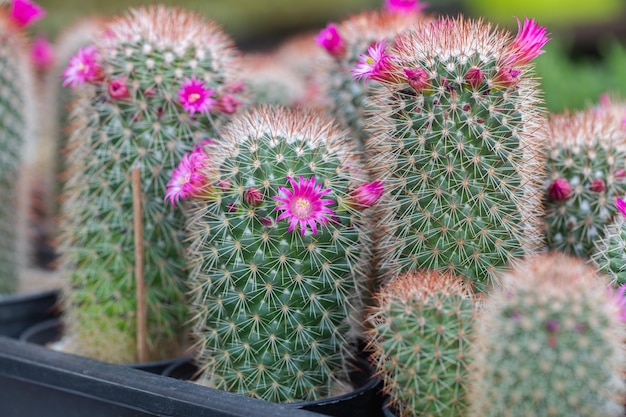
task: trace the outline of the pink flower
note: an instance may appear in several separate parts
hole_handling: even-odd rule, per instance
[[[250,187],[244,191],[244,196],[243,196],[245,203],[252,206],[256,206],[260,205],[263,200],[263,194],[258,188],[254,187]]]
[[[179,102],[183,104],[184,109],[188,111],[192,115],[196,112],[203,113],[207,113],[217,101],[209,97],[215,93],[215,91],[205,87],[205,82],[196,79],[194,75],[190,80],[187,76],[181,85],[182,89],[178,90]]]
[[[511,53],[508,59],[508,64],[516,66],[525,65],[529,63],[538,56],[545,52],[541,48],[550,40],[545,27],[541,27],[532,19],[524,18],[523,26],[519,19],[516,18],[518,25],[518,32],[516,37],[510,47]]]
[[[284,210],[276,220],[288,219],[290,223],[288,231],[292,231],[299,221],[301,234],[305,234],[307,224],[310,228],[315,236],[317,229],[316,222],[322,224],[327,224],[329,220],[326,215],[334,215],[334,212],[329,208],[325,206],[335,202],[332,200],[320,198],[332,191],[329,189],[321,190],[322,184],[315,184],[315,178],[306,179],[300,176],[298,184],[292,177],[286,176],[294,190],[290,190],[280,185],[279,189],[284,196],[273,196],[273,198],[281,203],[275,210]]]
[[[333,56],[341,56],[345,51],[345,44],[338,32],[335,24],[331,23],[326,26],[315,38],[317,44],[325,48],[328,53]]]
[[[13,0],[10,11],[10,17],[15,22],[18,27],[25,27],[43,18],[46,14],[45,10],[37,4],[28,0]]]
[[[228,114],[234,114],[237,110],[243,103],[237,99],[230,93],[226,93],[221,96],[217,99],[216,106],[217,110],[223,113]]]
[[[110,81],[108,88],[108,92],[111,98],[118,100],[123,99],[130,96],[129,91],[126,83],[123,79],[119,78]]]
[[[371,207],[379,200],[384,190],[384,186],[382,181],[378,180],[373,182],[362,184],[351,192],[349,196],[349,204],[353,203],[355,207],[363,209]]]
[[[622,284],[613,294],[612,301],[617,308],[619,312],[619,317],[621,322],[626,322],[626,284]]]
[[[480,69],[476,67],[471,67],[466,73],[464,78],[467,83],[473,88],[478,88],[482,83],[484,79],[484,73]]]
[[[196,147],[193,151],[185,153],[177,168],[173,170],[171,179],[166,185],[167,190],[164,200],[170,200],[171,205],[175,207],[181,198],[186,199],[191,196],[194,196],[199,194],[207,181],[202,172],[202,168],[208,163],[208,157],[201,147]]]
[[[623,200],[618,197],[616,199],[616,206],[618,210],[622,213],[622,215],[626,217],[626,201]]]
[[[414,90],[418,92],[428,87],[429,85],[429,77],[426,71],[422,68],[417,68],[413,70],[404,68],[404,72],[407,80],[407,82]]]
[[[422,3],[418,0],[385,0],[385,7],[387,11],[394,13],[419,13],[427,7],[428,4]]]
[[[572,188],[568,180],[564,178],[558,178],[549,185],[548,190],[548,194],[552,200],[557,201],[561,201],[567,199],[572,193]]]
[[[97,61],[99,55],[93,46],[89,46],[84,48],[80,48],[75,56],[70,57],[70,63],[61,76],[65,78],[63,86],[70,84],[71,88],[75,88],[78,84],[83,84],[86,82],[92,82],[98,79],[101,75],[101,69]]]
[[[31,47],[31,60],[36,67],[40,69],[45,70],[49,68],[54,64],[55,58],[54,54],[54,50],[51,44],[45,36],[37,36],[34,40]]]
[[[357,80],[362,79],[366,80],[373,79],[378,80],[385,79],[387,75],[387,71],[391,68],[392,60],[392,56],[386,53],[386,47],[384,39],[367,48],[368,50],[368,55],[363,54],[359,55],[361,59],[351,71],[354,79]]]
[[[606,188],[605,182],[600,178],[596,178],[592,180],[590,184],[589,189],[594,192],[601,192],[605,190]]]
[[[502,67],[496,75],[496,82],[505,86],[511,86],[515,84],[519,81],[519,76],[522,72],[511,67]]]

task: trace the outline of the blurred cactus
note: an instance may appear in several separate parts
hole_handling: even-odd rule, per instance
[[[229,37],[213,23],[195,14],[176,8],[152,7],[131,10],[105,26],[92,45],[79,49],[64,73],[64,85],[76,87],[77,97],[72,110],[73,131],[66,148],[68,169],[62,206],[61,237],[62,268],[69,273],[70,285],[64,296],[65,350],[110,362],[134,362],[138,360],[136,350],[136,289],[134,273],[133,210],[131,168],[140,167],[143,217],[145,267],[148,349],[148,360],[154,360],[178,354],[184,346],[185,330],[183,325],[187,318],[183,239],[182,232],[184,220],[182,212],[163,206],[163,190],[176,162],[198,141],[215,135],[221,124],[237,107],[226,105],[236,99],[230,89],[240,81],[235,79],[238,55]]]
[[[381,194],[379,183],[365,183],[367,177],[345,131],[338,128],[331,120],[311,111],[286,109],[279,107],[261,107],[234,119],[216,140],[205,146],[206,154],[193,152],[184,158],[169,184],[168,197],[172,202],[180,198],[193,200],[188,222],[192,275],[194,326],[199,349],[197,361],[203,371],[200,382],[214,387],[275,402],[312,400],[328,396],[336,384],[347,379],[345,359],[351,355],[350,343],[354,338],[351,322],[360,321],[360,297],[368,267],[369,225],[363,221],[364,210],[375,202]]]
[[[460,273],[472,281],[477,291],[485,290],[494,278],[497,270],[538,249],[542,244],[540,186],[544,162],[541,154],[545,138],[541,128],[545,116],[530,61],[542,52],[540,48],[548,40],[544,29],[527,20],[514,40],[508,33],[481,21],[443,18],[437,22],[424,24],[396,39],[396,46],[389,49],[382,41],[374,45],[352,71],[356,77],[379,82],[382,87],[373,97],[372,106],[378,113],[366,122],[372,133],[365,145],[372,156],[368,162],[374,175],[387,185],[386,194],[378,206],[378,227],[383,237],[378,247],[382,273],[387,277],[412,270],[431,269]]]
[[[447,273],[435,271],[406,272],[384,286],[376,298],[376,303],[371,309],[368,319],[370,324],[368,349],[373,351],[372,361],[376,367],[377,373],[385,381],[384,390],[391,398],[390,406],[394,409],[399,417],[418,416],[465,416],[467,403],[466,390],[468,379],[469,351],[474,312],[474,305],[472,292],[464,281]]]
[[[488,295],[477,319],[472,346],[471,385],[469,392],[470,408],[467,415],[489,417],[494,416],[558,416],[603,417],[623,415],[624,375],[626,360],[623,349],[624,325],[620,322],[624,303],[623,291],[614,295],[607,288],[608,281],[581,260],[563,254],[556,253],[537,257],[519,265],[503,279],[502,286]]]
[[[614,221],[617,211],[614,204],[616,197],[626,194],[626,130],[622,128],[620,119],[608,113],[591,110],[553,115],[549,118],[548,127],[547,169],[548,177],[544,186],[545,234],[548,247],[576,256],[587,258],[592,254],[596,242],[603,237],[605,227]]]

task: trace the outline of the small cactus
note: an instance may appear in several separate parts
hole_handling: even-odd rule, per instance
[[[368,319],[371,325],[368,331],[369,349],[373,351],[372,360],[378,374],[384,381],[384,390],[391,398],[390,406],[394,409],[399,417],[436,416],[464,416],[467,403],[466,390],[468,383],[469,350],[474,314],[473,296],[469,287],[462,279],[443,272],[433,271],[419,271],[402,274],[384,286],[376,298],[376,303],[371,309]]]
[[[350,356],[352,337],[351,322],[359,320],[360,295],[368,267],[369,227],[363,220],[364,210],[374,204],[382,192],[378,183],[370,184],[346,133],[328,119],[314,112],[273,107],[261,107],[250,111],[233,120],[216,140],[204,147],[206,154],[195,152],[184,158],[170,183],[167,198],[176,201],[179,197],[190,200],[188,230],[195,336],[198,341],[199,353],[196,359],[203,371],[200,382],[214,387],[274,402],[290,402],[327,397],[336,383],[346,379],[345,359]]]
[[[378,246],[382,273],[388,277],[411,270],[432,269],[461,274],[471,280],[478,291],[485,290],[492,282],[498,270],[506,267],[513,261],[537,250],[542,244],[540,186],[542,179],[544,137],[541,127],[545,117],[531,63],[547,40],[544,29],[528,19],[515,39],[489,24],[460,17],[456,19],[442,18],[436,22],[420,25],[396,39],[394,48],[380,42],[370,49],[370,54],[353,69],[354,76],[379,83],[381,87],[373,97],[372,108],[379,113],[366,120],[372,133],[365,148],[372,156],[368,162],[372,173],[386,184],[386,193],[377,208],[382,240]]]
[[[199,141],[212,136],[236,107],[223,107],[227,97],[234,98],[228,88],[236,83],[237,53],[230,38],[212,22],[182,9],[160,6],[134,9],[106,24],[101,33],[94,37],[94,44],[80,49],[64,73],[64,84],[76,87],[77,98],[73,105],[73,130],[67,146],[67,171],[61,213],[61,266],[69,274],[70,288],[64,293],[65,350],[104,361],[120,363],[137,362],[137,337],[135,267],[131,171],[135,166],[141,170],[146,294],[148,360],[157,360],[180,354],[185,347],[187,317],[183,235],[184,216],[180,211],[163,204],[163,190],[176,162]]]
[[[626,222],[623,221],[626,214],[626,202],[618,197],[615,204],[619,212],[614,222],[605,228],[602,239],[596,241],[596,249],[592,256],[592,260],[599,270],[606,274],[611,280],[614,285],[622,285],[626,284]]]
[[[503,277],[502,286],[488,295],[477,319],[472,348],[471,382],[469,392],[470,407],[467,415],[486,417],[565,416],[596,417],[622,416],[624,411],[621,401],[625,391],[623,379],[626,363],[623,348],[625,332],[623,322],[623,291],[614,295],[607,287],[608,281],[580,259],[556,252],[537,256],[517,265],[515,269]]]
[[[596,242],[604,237],[604,230],[616,217],[615,198],[624,196],[626,189],[626,130],[622,128],[620,120],[609,113],[589,110],[553,115],[548,120],[547,177],[544,187],[544,209],[545,239],[549,248],[580,257],[589,258],[594,250]]]

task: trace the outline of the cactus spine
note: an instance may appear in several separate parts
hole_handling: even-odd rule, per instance
[[[158,7],[134,9],[109,23],[95,39],[93,49],[83,50],[66,71],[67,83],[77,84],[84,81],[73,109],[74,130],[68,144],[68,170],[62,207],[61,244],[63,270],[68,271],[71,285],[65,295],[65,350],[109,362],[134,362],[138,360],[136,352],[136,315],[131,168],[140,167],[143,216],[148,345],[148,360],[155,360],[179,354],[184,345],[185,332],[183,324],[186,320],[183,232],[184,216],[180,211],[163,204],[163,190],[176,161],[198,141],[214,134],[227,115],[219,111],[218,105],[233,79],[238,57],[231,40],[213,23],[184,9]],[[201,88],[201,82],[212,91]],[[196,89],[187,95],[187,88]],[[82,72],[88,67],[92,73]]]
[[[604,230],[616,217],[615,198],[624,196],[626,192],[626,132],[622,127],[620,119],[607,112],[588,110],[572,113],[568,113],[550,116],[548,124],[549,140],[547,168],[548,176],[545,186],[545,215],[544,219],[546,240],[548,247],[576,256],[587,258],[591,256],[596,244],[604,235]]]
[[[617,208],[620,212],[614,222],[605,228],[603,238],[596,242],[596,249],[592,256],[592,260],[599,270],[608,275],[613,284],[626,284],[626,222],[624,222],[624,216],[626,216],[626,204],[623,199],[617,198],[616,203]]]
[[[9,18],[4,10],[0,10],[0,190],[4,202],[0,206],[0,232],[3,237],[0,247],[0,294],[12,293],[17,290],[20,279],[21,269],[27,264],[28,248],[27,234],[29,189],[26,175],[32,153],[34,117],[35,112],[33,99],[34,89],[34,78],[28,55],[28,45],[21,32]]]
[[[543,165],[541,154],[544,138],[539,129],[544,117],[530,59],[520,60],[520,49],[507,33],[481,21],[442,18],[439,22],[425,24],[396,39],[396,46],[387,52],[379,51],[379,59],[370,70],[366,59],[358,69],[361,76],[379,81],[382,87],[374,98],[374,107],[378,113],[367,120],[372,133],[365,146],[372,156],[369,166],[376,177],[384,180],[387,192],[379,206],[379,227],[384,236],[379,246],[382,272],[387,276],[412,270],[435,269],[462,274],[474,282],[476,290],[484,290],[493,279],[496,271],[537,248],[542,242],[539,216],[541,212],[539,184]]]
[[[206,147],[210,162],[205,170],[208,187],[195,201],[189,216],[190,251],[191,255],[194,323],[200,351],[197,360],[203,370],[202,382],[218,388],[274,402],[289,402],[318,399],[329,395],[334,384],[346,377],[343,356],[349,352],[350,324],[359,305],[358,295],[367,266],[368,233],[361,216],[366,212],[355,209],[351,191],[367,178],[345,132],[320,115],[302,110],[289,111],[283,108],[262,107],[244,114],[225,127],[219,140]],[[306,196],[308,192],[319,195],[320,200]]]
[[[624,393],[623,377],[626,363],[623,350],[624,328],[620,320],[622,301],[607,290],[608,281],[581,260],[556,252],[551,255],[542,255],[527,261],[505,276],[502,287],[489,294],[477,320],[472,347],[471,384],[469,398],[471,403],[468,415],[483,416],[561,416],[574,415],[582,417],[623,416],[622,397]]]
[[[368,329],[369,347],[373,352],[373,362],[385,384],[385,390],[392,400],[390,404],[400,417],[413,416],[465,416],[466,401],[465,393],[468,382],[470,336],[474,313],[474,306],[472,292],[464,281],[447,273],[436,271],[406,272],[385,285],[376,298],[376,303],[371,310],[368,319],[372,326]]]

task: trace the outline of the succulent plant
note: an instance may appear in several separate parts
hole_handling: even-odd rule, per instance
[[[551,115],[548,122],[547,169],[548,176],[544,186],[545,236],[548,247],[576,256],[587,258],[591,256],[596,244],[604,235],[604,228],[616,219],[615,197],[624,197],[626,190],[626,131],[622,126],[620,119],[609,113],[590,109],[582,111]]]
[[[230,38],[214,23],[184,9],[156,6],[134,9],[108,23],[90,46],[79,49],[64,72],[65,84],[76,88],[77,97],[72,110],[73,131],[67,146],[67,180],[64,185],[60,245],[62,269],[68,273],[70,284],[64,295],[65,350],[109,362],[125,363],[138,361],[135,268],[132,168],[140,168],[141,205],[143,209],[144,273],[146,285],[147,360],[155,360],[178,355],[185,346],[187,317],[183,234],[184,216],[180,211],[163,204],[163,191],[177,161],[198,142],[215,135],[223,122],[237,109],[234,90],[240,89],[236,73],[238,54]]]
[[[365,147],[371,155],[368,165],[375,176],[386,184],[386,192],[377,208],[382,241],[378,245],[381,273],[387,277],[413,270],[434,269],[463,275],[472,281],[476,290],[483,291],[494,280],[496,271],[540,247],[542,242],[540,188],[543,166],[542,150],[545,137],[540,129],[545,117],[531,63],[547,40],[544,29],[527,20],[514,40],[505,32],[487,23],[460,17],[456,19],[446,18],[419,26],[397,38],[394,47],[389,49],[383,41],[376,43],[352,71],[356,77],[379,83],[381,87],[373,97],[372,108],[375,113],[366,122],[372,133]]]
[[[480,314],[477,318],[472,346],[471,382],[468,397],[470,401],[469,415],[484,416],[558,416],[603,417],[623,415],[624,375],[626,360],[623,349],[624,333],[624,296],[623,291],[615,293],[607,288],[608,280],[581,259],[556,252],[528,259],[503,277],[502,285],[487,296]]]
[[[617,196],[615,203],[619,213],[613,223],[605,227],[602,238],[596,241],[596,248],[592,255],[592,261],[598,269],[607,275],[611,280],[614,285],[622,285],[626,284],[626,224],[623,217],[626,216],[626,202]]]
[[[360,296],[369,265],[370,228],[363,216],[382,193],[380,182],[369,183],[358,156],[345,131],[337,127],[332,120],[312,111],[262,106],[243,114],[226,126],[218,138],[184,157],[169,184],[167,198],[174,202],[181,198],[188,199],[188,226],[194,332],[199,350],[196,360],[203,372],[200,381],[213,387],[275,402],[312,400],[328,396],[335,385],[346,378],[346,363],[357,328],[351,324],[360,320]]]
[[[473,293],[465,281],[446,272],[432,271],[410,271],[399,276],[384,286],[378,294],[369,314],[368,349],[373,352],[372,361],[384,383],[384,390],[391,399],[389,404],[399,417],[416,416],[465,416],[467,403],[466,392],[468,381],[469,353],[474,315]]]

